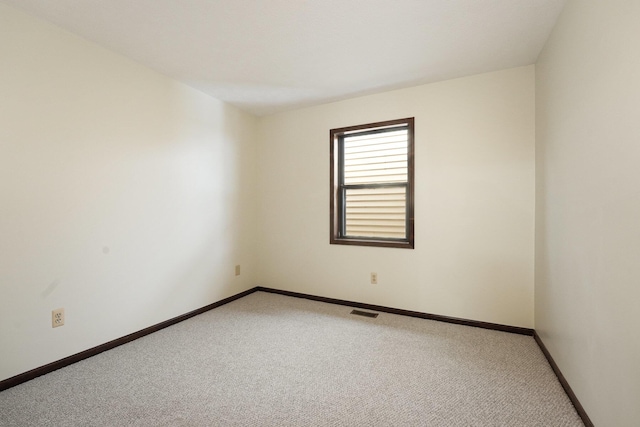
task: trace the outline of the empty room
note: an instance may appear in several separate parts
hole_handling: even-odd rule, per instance
[[[0,0],[0,426],[576,426],[630,427],[640,425],[640,181],[640,2],[636,0],[138,0]]]

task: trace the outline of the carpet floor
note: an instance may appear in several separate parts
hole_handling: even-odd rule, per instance
[[[352,308],[261,292],[255,293],[160,331],[0,393],[0,426],[507,426],[583,426],[581,420],[532,337],[383,313],[374,319],[349,314]]]

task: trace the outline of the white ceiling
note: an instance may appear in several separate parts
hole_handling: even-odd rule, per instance
[[[535,63],[538,56],[566,0],[0,0],[6,3],[52,22],[81,36],[122,54],[217,98],[259,115],[361,95]]]

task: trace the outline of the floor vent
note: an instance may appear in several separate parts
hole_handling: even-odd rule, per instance
[[[371,318],[375,318],[377,317],[379,313],[363,312],[365,311],[356,310],[352,310],[350,314],[352,314],[367,317]]]

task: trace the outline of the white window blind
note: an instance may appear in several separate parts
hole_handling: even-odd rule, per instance
[[[400,239],[406,239],[408,164],[408,131],[406,127],[399,129],[395,127],[387,130],[384,129],[344,136],[343,142],[344,234],[349,237],[366,237]]]

